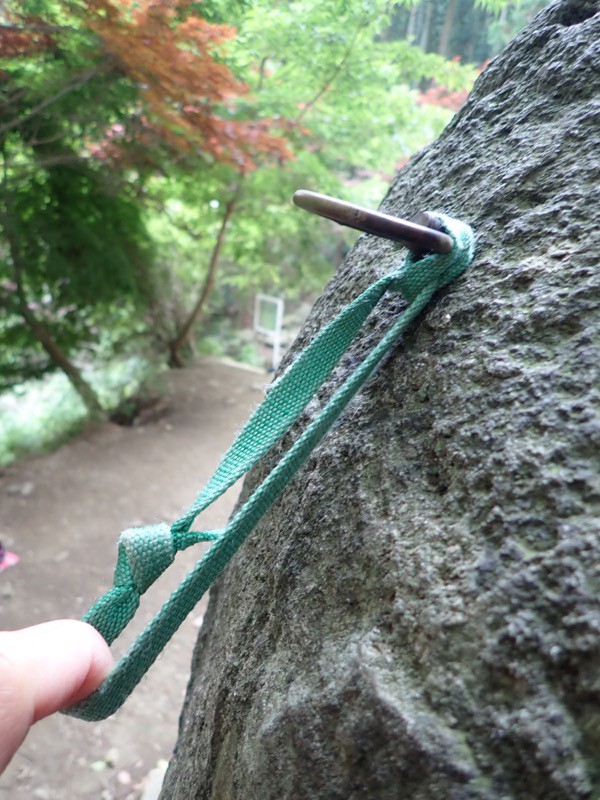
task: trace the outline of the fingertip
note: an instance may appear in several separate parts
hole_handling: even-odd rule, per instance
[[[0,634],[0,648],[17,668],[19,689],[24,702],[33,709],[33,722],[84,698],[98,687],[112,665],[112,657],[107,644],[97,631],[89,624],[74,620],[65,619],[45,623],[17,631]]]
[[[87,623],[76,620],[66,619],[50,622],[36,627],[39,633],[43,627],[43,635],[52,639],[56,648],[37,698],[35,718],[36,721],[56,711],[69,706],[81,700],[93,692],[100,684],[109,671],[113,663],[113,657],[106,642],[96,629]]]
[[[114,663],[114,659],[106,641],[94,627],[87,623],[71,620],[64,620],[78,625],[77,635],[81,637],[82,646],[87,640],[89,660],[87,673],[79,688],[62,707],[68,706],[81,700],[98,688],[111,669]]]
[[[0,632],[0,773],[4,769],[25,737],[32,723],[56,711],[78,702],[96,689],[111,668],[113,660],[107,643],[91,625],[74,620],[59,620],[12,632]]]

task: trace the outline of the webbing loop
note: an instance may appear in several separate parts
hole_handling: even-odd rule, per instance
[[[276,381],[222,460],[213,476],[187,512],[169,527],[163,524],[127,530],[121,535],[113,586],[90,610],[83,619],[95,626],[110,644],[129,622],[138,607],[140,596],[172,562],[177,551],[201,541],[213,541],[211,547],[196,564],[97,690],[86,699],[66,710],[66,714],[93,721],[107,718],[121,706],[186,617],[219,575],[258,522],[281,494],[354,396],[369,378],[400,336],[424,308],[434,293],[464,272],[472,261],[474,250],[474,234],[468,225],[442,214],[435,214],[455,245],[450,253],[428,255],[420,259],[408,254],[402,267],[377,281],[346,307],[325,327]],[[221,495],[259,460],[291,426],[330,375],[358,333],[366,319],[387,291],[400,291],[410,304],[359,366],[349,376],[222,531],[194,533],[190,528],[197,516]]]

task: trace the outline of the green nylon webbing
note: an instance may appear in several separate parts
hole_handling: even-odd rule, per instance
[[[114,713],[130,694],[184,620],[218,576],[258,522],[283,491],[356,393],[364,384],[397,340],[430,300],[434,292],[462,274],[474,256],[474,236],[469,226],[442,214],[435,214],[455,243],[450,254],[429,255],[417,260],[409,253],[402,267],[372,285],[323,329],[273,385],[221,462],[214,475],[188,511],[170,527],[165,524],[130,529],[121,533],[113,588],[97,601],[83,619],[96,627],[110,645],[134,616],[142,594],[173,561],[176,552],[201,541],[215,542],[189,573],[97,690],[86,699],[66,710],[66,714],[93,721],[103,719]],[[400,291],[410,304],[365,359],[345,381],[223,530],[197,533],[190,530],[195,518],[257,462],[291,426],[331,373],[380,299],[389,291]]]

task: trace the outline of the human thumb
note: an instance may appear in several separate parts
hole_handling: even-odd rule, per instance
[[[97,688],[110,669],[113,659],[106,642],[92,626],[75,620],[58,620],[11,632],[0,632],[0,772],[4,770],[34,722],[58,710],[81,700]]]

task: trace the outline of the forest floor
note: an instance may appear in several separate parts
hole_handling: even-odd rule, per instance
[[[54,453],[16,463],[0,473],[0,542],[20,556],[20,563],[0,573],[0,628],[13,629],[56,618],[79,617],[111,584],[119,532],[131,526],[174,520],[191,502],[208,479],[250,412],[260,401],[269,379],[264,373],[206,359],[192,368],[167,373],[165,399],[153,418],[129,429],[108,424],[90,428]],[[178,718],[188,678],[191,655],[206,603],[206,597],[189,617],[139,687],[114,717],[100,723],[88,723],[59,714],[38,722],[0,781],[0,800],[88,800],[153,800],[177,736]],[[193,548],[179,555],[170,569],[146,594],[132,630],[124,633],[112,651],[120,655],[198,558],[198,549]],[[202,527],[209,529],[224,526],[240,490],[237,485],[202,515]]]

